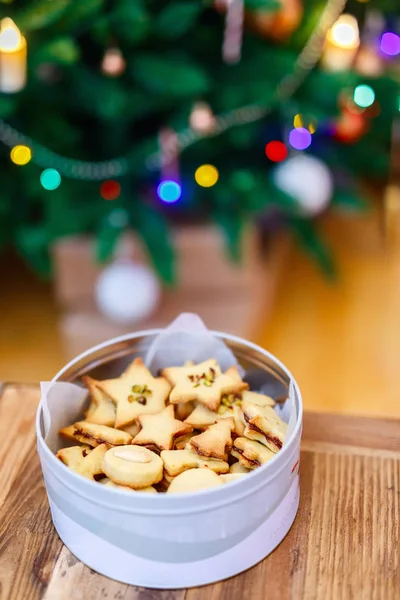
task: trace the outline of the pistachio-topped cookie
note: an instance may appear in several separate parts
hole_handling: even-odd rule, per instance
[[[215,358],[208,360],[193,366],[173,367],[167,368],[162,371],[162,375],[174,386],[170,395],[170,403],[175,404],[182,402],[184,403],[196,400],[208,408],[212,411],[216,411],[221,403],[221,397],[226,394],[237,393],[248,388],[248,384],[242,381],[236,367],[232,367],[223,374]]]
[[[165,406],[171,387],[167,380],[163,377],[154,378],[150,372],[145,366],[141,358],[136,358],[119,378],[106,380],[99,383],[99,387],[112,398],[116,406],[116,415],[115,428],[122,428],[133,423],[141,414],[155,414],[161,411]]]

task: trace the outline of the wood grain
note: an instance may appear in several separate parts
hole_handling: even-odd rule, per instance
[[[37,387],[8,385],[3,388],[0,406],[0,600],[7,600],[165,600],[397,600],[400,596],[400,420],[367,419],[305,413],[301,474],[301,501],[298,515],[290,532],[273,554],[252,569],[227,581],[201,588],[176,591],[147,590],[121,584],[97,574],[74,558],[62,544],[52,525],[34,442],[34,412],[39,396]]]

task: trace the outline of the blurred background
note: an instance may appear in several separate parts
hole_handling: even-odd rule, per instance
[[[400,339],[400,175],[399,83],[400,77],[400,9],[397,0],[153,0],[0,0],[0,380],[32,382],[51,378],[66,361],[87,348],[106,339],[132,330],[165,325],[182,311],[198,312],[210,328],[231,332],[260,343],[287,364],[302,387],[306,408],[360,414],[400,415],[397,380]]]

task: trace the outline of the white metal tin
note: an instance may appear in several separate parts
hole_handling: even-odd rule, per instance
[[[126,583],[157,588],[183,588],[211,583],[236,574],[252,566],[264,558],[282,541],[292,524],[298,508],[299,492],[298,466],[302,423],[302,403],[299,388],[287,368],[262,348],[235,336],[213,332],[227,344],[256,382],[262,382],[264,376],[268,384],[288,387],[290,379],[294,382],[297,422],[291,438],[272,461],[234,482],[214,489],[183,495],[133,493],[100,485],[75,474],[58,460],[43,439],[42,413],[39,406],[36,422],[38,449],[55,528],[66,545],[80,560],[100,573]],[[85,373],[96,377],[113,376],[121,371],[123,361],[130,360],[137,350],[139,342],[152,339],[160,330],[153,330],[119,337],[94,347],[73,360],[54,377],[53,381],[73,381]]]

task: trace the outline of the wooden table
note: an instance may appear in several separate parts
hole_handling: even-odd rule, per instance
[[[400,596],[400,535],[399,531],[400,493],[400,421],[366,419],[310,413],[305,415],[301,465],[301,499],[299,513],[289,534],[271,556],[249,571],[225,582],[197,589],[174,591],[149,591],[121,584],[98,575],[78,561],[62,544],[52,525],[35,444],[34,418],[39,396],[38,386],[8,384],[0,389],[0,600],[96,600],[100,599],[131,600],[342,600],[398,600]]]

